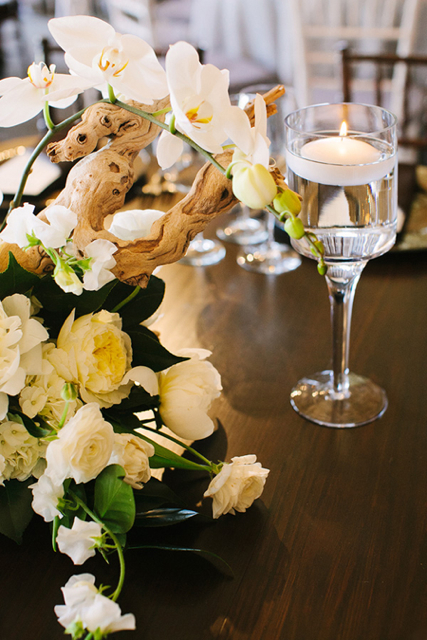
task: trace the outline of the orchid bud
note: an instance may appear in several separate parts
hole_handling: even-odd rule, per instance
[[[291,215],[286,221],[284,225],[285,230],[291,238],[297,239],[301,239],[305,235],[305,231],[304,226],[300,218],[295,217]]]
[[[268,205],[273,199],[277,192],[277,187],[269,171],[261,163],[249,166],[243,166],[235,171],[232,180],[233,193],[239,200],[252,209],[262,209]]]
[[[295,216],[299,214],[301,210],[301,202],[299,196],[293,191],[289,189],[283,191],[276,196],[273,201],[273,205],[276,211],[280,214],[285,213],[289,213]]]

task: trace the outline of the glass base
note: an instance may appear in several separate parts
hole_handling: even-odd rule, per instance
[[[266,274],[282,274],[296,269],[301,263],[301,257],[287,245],[280,244],[275,242],[268,242],[255,247],[246,247],[239,252],[237,259],[237,263],[246,270]]]
[[[326,370],[300,380],[291,392],[291,405],[301,416],[319,425],[338,428],[348,428],[360,426],[373,421],[381,416],[389,405],[385,391],[367,378],[352,373],[348,373],[348,388],[341,393],[335,392],[332,387],[332,371]]]
[[[266,241],[268,237],[268,232],[264,223],[261,221],[254,218],[238,216],[224,227],[218,228],[216,232],[217,235],[221,240],[234,243],[240,245],[257,244]]]
[[[179,260],[180,264],[195,266],[206,266],[215,264],[221,261],[226,256],[226,249],[219,241],[203,238],[197,238],[190,243],[185,256]]]

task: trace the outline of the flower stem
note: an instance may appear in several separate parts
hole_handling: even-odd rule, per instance
[[[121,309],[132,300],[135,298],[141,289],[140,285],[136,286],[132,293],[127,296],[124,300],[119,303],[112,309],[112,313],[118,312]]]
[[[57,133],[71,124],[76,120],[81,117],[88,107],[85,108],[77,112],[57,125],[53,125],[53,128],[49,130],[38,144],[31,155],[25,168],[17,191],[14,198],[10,203],[8,213],[13,209],[20,206],[25,186],[32,167],[35,161],[45,147]],[[7,215],[0,227],[1,232],[7,221]],[[99,103],[110,102],[104,99],[99,101]]]
[[[46,125],[49,130],[54,130],[55,126],[51,118],[50,112],[50,108],[47,99],[44,104],[43,110],[43,114],[45,122]]]
[[[117,601],[124,583],[125,573],[125,565],[123,549],[116,536],[94,512],[87,506],[85,502],[78,497],[73,491],[69,491],[69,494],[74,500],[86,513],[88,515],[104,529],[113,542],[118,555],[120,568],[120,574],[118,583],[116,589],[110,597],[110,600]]]
[[[148,431],[155,433],[183,447],[197,457],[209,465],[210,469],[215,466],[213,462],[209,460],[192,447],[184,443],[178,439],[170,435],[151,427],[141,424],[141,428]]]
[[[210,162],[225,176],[226,171],[219,162],[216,161],[212,154],[205,150],[192,140],[177,130],[173,135],[174,135],[192,147],[202,155]],[[115,104],[120,107],[148,120],[167,131],[170,132],[169,125],[166,124],[160,121],[152,114],[141,110],[118,100],[117,100]]]
[[[113,89],[111,85],[109,83],[108,86],[108,93],[109,99],[112,104],[115,104],[117,100]]]

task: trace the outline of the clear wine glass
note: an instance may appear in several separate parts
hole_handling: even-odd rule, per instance
[[[397,212],[397,154],[396,117],[380,107],[359,104],[341,103],[310,106],[290,114],[285,120],[287,177],[289,186],[303,196],[301,219],[307,232],[313,232],[324,245],[324,258],[327,268],[326,278],[331,306],[332,336],[332,368],[306,377],[297,383],[291,394],[291,404],[302,416],[318,424],[331,427],[353,427],[368,423],[381,416],[386,409],[388,401],[384,390],[367,378],[350,372],[348,367],[351,317],[354,295],[358,281],[367,261],[388,251],[395,243]],[[293,247],[304,256],[313,257],[307,239],[292,240]]]
[[[267,237],[263,243],[257,246],[253,242],[241,248],[237,256],[237,262],[240,266],[249,271],[266,274],[280,274],[295,270],[301,263],[301,258],[289,245],[276,242],[274,238],[275,219],[272,214],[266,212],[267,230]],[[283,121],[285,116],[296,108],[295,94],[291,88],[286,88],[284,96],[278,99],[276,103],[278,112],[267,119],[267,134],[271,141],[270,152],[279,168],[283,171],[285,166],[284,157],[285,145]],[[255,98],[256,93],[264,94],[274,87],[274,84],[258,84],[246,87],[241,92],[240,104],[244,105]]]

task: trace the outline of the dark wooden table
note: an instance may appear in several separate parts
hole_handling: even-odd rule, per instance
[[[219,429],[201,447],[213,459],[254,453],[271,472],[263,495],[246,514],[229,515],[212,524],[190,523],[151,535],[151,540],[199,547],[218,553],[234,568],[234,578],[224,576],[199,556],[161,551],[130,551],[127,555],[128,572],[120,603],[123,611],[136,613],[137,632],[121,632],[112,637],[145,640],[419,640],[427,639],[427,382],[427,262],[425,252],[392,253],[369,263],[361,279],[356,296],[352,326],[351,368],[381,384],[388,392],[389,408],[380,420],[357,429],[337,430],[313,425],[297,415],[289,404],[289,392],[300,376],[328,367],[330,356],[329,310],[325,283],[307,259],[297,271],[277,277],[247,273],[235,264],[236,248],[228,244],[226,260],[214,267],[198,268],[174,265],[161,270],[167,285],[164,316],[158,324],[164,344],[172,350],[184,347],[201,347],[213,350],[211,360],[222,375],[224,391],[211,412],[219,421]],[[92,572],[98,581],[113,584],[118,570],[114,559],[108,568],[100,557],[76,568],[68,557],[51,552],[48,528],[39,520],[29,525],[22,548],[7,539],[1,539],[0,640],[55,640],[63,637],[52,608],[63,600],[59,589],[73,573]],[[191,503],[198,500],[207,484],[206,477],[170,471],[166,480]]]

